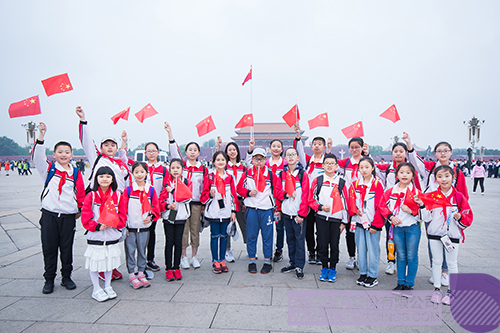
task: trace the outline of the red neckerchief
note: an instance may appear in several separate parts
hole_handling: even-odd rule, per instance
[[[214,182],[216,186],[218,192],[220,193],[224,200],[225,200],[226,194],[226,186],[223,178],[220,176],[218,171],[216,171],[215,174]]]
[[[397,215],[399,212],[399,210],[404,199],[406,192],[407,189],[404,190],[406,191],[395,194],[392,194],[393,197],[396,197],[396,203],[394,207],[394,215]]]
[[[274,164],[271,166],[272,170],[273,174],[277,175],[276,174],[278,168],[278,165],[276,164]]]
[[[101,215],[106,206],[106,202],[110,197],[111,192],[112,194],[111,187],[105,192],[104,193],[99,185],[98,190],[98,194],[101,199],[101,203],[99,209],[100,209],[100,213]]]
[[[187,179],[190,180],[192,179],[192,176],[194,171],[196,167],[197,166],[190,166],[188,167],[187,168],[188,172],[187,173]]]
[[[151,185],[154,185],[153,182],[154,177],[153,179],[153,177],[155,166],[154,164],[150,166],[148,166],[148,170],[149,172]]]
[[[310,162],[309,161],[309,166],[308,175],[311,175],[314,170],[316,166],[316,165],[321,167],[322,165],[322,163],[320,162],[314,162],[314,156],[312,156]]]
[[[58,185],[59,198],[60,200],[60,196],[62,192],[63,185],[64,185],[66,181],[67,175],[66,171],[65,170],[61,176],[61,178]],[[75,185],[76,187],[76,184]]]
[[[353,168],[351,174],[351,180],[353,179],[358,179],[359,162],[355,164],[351,164],[353,165]],[[355,175],[355,178],[354,177]]]
[[[253,177],[256,184],[257,190],[262,193],[265,189],[266,185],[266,182],[264,174],[264,168],[258,168],[254,166],[254,175]]]
[[[455,190],[452,186],[451,194],[448,196],[442,192],[440,187],[439,186],[438,191],[443,194],[444,197],[451,203],[452,200],[450,200],[454,197],[455,193]],[[442,207],[443,217],[444,215],[444,220],[443,227],[445,223],[446,225],[447,219],[447,207]]]
[[[236,181],[238,173],[238,166],[235,164],[234,164],[231,166],[230,167],[233,171],[233,176],[235,180]]]
[[[361,184],[359,189],[360,193],[360,197],[362,205],[363,205],[365,198],[367,192],[368,186],[364,184]]]
[[[116,159],[113,157],[111,157],[101,153],[101,156],[108,159],[113,163],[115,163],[119,165],[119,166],[123,166],[127,169],[128,169],[126,164],[121,160],[120,159]]]
[[[145,188],[143,190],[139,190],[140,192],[139,196],[142,209],[142,214],[144,214],[152,210],[152,207],[150,203],[146,193]]]

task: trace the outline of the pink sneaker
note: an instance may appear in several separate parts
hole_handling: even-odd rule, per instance
[[[434,291],[431,298],[431,302],[437,304],[441,303],[442,299],[442,294],[440,290],[434,290]]]
[[[449,289],[445,294],[445,295],[442,299],[442,304],[450,306],[451,301],[451,297]]]
[[[131,286],[135,289],[138,289],[143,287],[143,285],[141,281],[136,277],[131,277],[129,281]]]
[[[182,275],[180,270],[178,269],[177,269],[173,271],[173,274],[176,280],[182,280]]]
[[[166,280],[169,282],[175,281],[175,278],[172,270],[167,270],[166,273]]]
[[[150,287],[151,285],[151,284],[146,278],[143,273],[138,276],[138,279],[142,284],[144,288]]]

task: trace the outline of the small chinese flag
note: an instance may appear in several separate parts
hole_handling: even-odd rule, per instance
[[[349,196],[347,201],[348,205],[349,214],[352,216],[356,215],[358,210],[356,202],[356,192],[354,186],[352,186],[349,188],[349,192],[348,194]]]
[[[347,139],[364,136],[362,122],[360,121],[343,129],[342,130],[343,134],[345,135]]]
[[[145,107],[135,114],[135,115],[140,122],[143,123],[144,120],[148,118],[157,114],[159,113],[154,109],[150,103],[148,103]]]
[[[393,122],[394,123],[400,120],[400,118],[396,108],[395,105],[393,105],[390,107],[380,115],[380,116],[389,120]]]
[[[405,198],[403,204],[404,205],[411,209],[412,213],[414,216],[418,213],[419,207],[419,205],[415,202],[414,198],[415,194],[414,191],[410,191],[410,190],[408,187],[406,193]]]
[[[299,112],[298,105],[296,104],[282,117],[289,127],[291,127],[300,120],[300,116]]]
[[[174,200],[178,202],[182,202],[192,198],[193,195],[191,190],[189,188],[180,178],[181,177],[177,177],[175,181],[175,185]]]
[[[216,128],[211,116],[209,116],[197,124],[196,126],[199,137],[203,136],[216,129]]]
[[[51,95],[73,90],[73,88],[70,81],[67,73],[63,74],[52,77],[41,81],[47,95],[47,96],[51,96]]]
[[[295,179],[292,174],[288,171],[286,171],[285,174],[285,191],[291,198],[293,195],[293,194],[296,190],[296,183]]]
[[[310,130],[317,127],[327,127],[329,126],[328,115],[327,113],[323,113],[312,119],[308,121],[308,123]]]
[[[258,191],[259,192],[263,193],[265,189],[267,184],[266,181],[264,174],[264,168],[259,168],[254,166],[254,173],[253,177]]]
[[[225,200],[226,194],[226,186],[224,181],[217,171],[216,172],[215,177],[215,181],[217,190],[221,195]]]
[[[333,188],[330,196],[333,200],[331,211],[331,213],[332,215],[344,209],[341,198],[338,188],[339,187],[335,184]]]
[[[435,192],[425,193],[421,193],[418,197],[423,201],[425,205],[428,210],[431,210],[435,208],[443,208],[453,206],[450,202],[446,197],[446,196],[439,191],[433,191]]]
[[[112,199],[108,198],[104,204],[103,203],[104,207],[105,208],[100,211],[100,215],[97,221],[98,222],[114,228],[117,228],[118,225],[120,220],[113,201]]]
[[[113,122],[113,124],[116,124],[120,118],[121,119],[128,120],[129,113],[130,109],[130,107],[126,108],[126,109],[111,117],[111,119]]]
[[[149,201],[148,195],[144,192],[146,191],[140,191],[140,200],[142,208],[142,214],[152,211],[153,208],[152,207]],[[152,190],[151,188],[150,191]]]
[[[249,72],[245,78],[242,84],[243,87],[244,85],[247,81],[248,81],[252,79],[252,67]]]
[[[253,114],[247,114],[243,116],[240,121],[236,124],[235,129],[243,128],[248,126],[253,127],[254,125],[253,118]]]
[[[34,96],[29,98],[28,98],[19,102],[13,103],[10,105],[8,110],[10,118],[20,117],[41,114],[40,104],[38,96]]]

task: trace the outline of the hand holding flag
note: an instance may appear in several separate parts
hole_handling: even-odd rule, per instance
[[[117,228],[120,220],[113,201],[111,198],[108,198],[103,205],[103,209],[100,210],[100,215],[97,221],[98,222],[105,225],[115,228]]]

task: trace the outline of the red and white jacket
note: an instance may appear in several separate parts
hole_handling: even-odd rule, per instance
[[[66,170],[59,162],[54,162],[56,169],[54,176],[50,180],[47,186],[41,196],[41,204],[42,208],[53,213],[70,214],[74,214],[78,213],[82,206],[85,198],[85,189],[83,179],[79,169],[75,185],[73,173],[75,169],[69,164],[69,170]],[[45,184],[51,163],[46,158],[44,143],[37,140],[32,151],[32,158],[36,166],[36,169]]]
[[[164,187],[161,193],[159,199],[161,211],[161,215],[165,223],[169,223],[167,219],[171,211],[165,207],[175,202],[177,207],[176,210],[177,210],[176,221],[184,221],[188,219],[191,215],[189,203],[191,202],[191,198],[180,202],[176,200],[175,193],[175,182],[171,174],[167,179]],[[187,180],[187,184],[188,188],[192,191],[192,181]],[[166,189],[167,186],[174,188],[174,191],[169,193]],[[179,181],[186,182],[186,180],[182,176]]]
[[[424,161],[414,150],[408,153],[408,158],[409,162],[413,164],[418,172],[419,172],[423,179],[421,189],[426,193],[432,192],[437,190],[439,186],[435,179],[433,172],[437,167],[441,165],[440,161]],[[458,166],[454,166],[454,163],[450,160],[449,165],[454,169],[454,184],[453,184],[457,191],[462,193],[467,200],[469,199],[465,176]]]
[[[226,172],[233,177],[233,179],[235,186],[236,187],[245,171],[247,170],[247,167],[240,162],[234,164],[230,161],[229,161],[226,168]]]
[[[206,205],[205,207],[204,216],[210,219],[230,219],[232,212],[239,211],[239,202],[237,199],[235,184],[232,176],[225,172],[221,178],[223,179],[225,186],[225,192],[224,196],[218,192],[216,185],[216,177],[215,172],[210,173],[205,179],[201,199],[202,203]],[[218,201],[222,199],[224,202],[224,208],[220,209]],[[211,196],[211,188],[216,190],[214,198]]]
[[[313,180],[324,173],[323,165],[324,155],[316,162],[313,157],[305,153],[304,146],[302,140],[295,139],[293,142],[293,145],[296,149],[298,153],[300,162],[305,169],[309,179],[311,189]]]
[[[337,172],[343,173],[343,178],[345,179],[347,187],[349,188],[353,182],[359,179],[362,179],[362,175],[359,171],[359,161],[357,161],[352,157],[344,159],[336,161],[338,162],[339,168],[338,170],[337,168]]]
[[[280,173],[279,177],[282,187],[279,191],[277,199],[281,201],[281,211],[282,213],[293,217],[298,216],[302,218],[306,218],[309,211],[309,179],[307,174],[299,163],[291,174],[295,182],[296,197],[294,198],[289,196],[285,191],[286,174],[288,171],[288,165],[286,166],[284,171]],[[302,181],[301,183],[299,173],[303,172],[302,177]]]
[[[275,175],[279,175],[284,169],[284,166],[287,165],[286,161],[281,157],[279,157],[278,162],[274,162],[272,158],[273,157],[269,158],[268,158],[265,164],[265,166],[272,170]],[[245,157],[245,162],[249,168],[253,167],[252,158],[251,154],[247,154],[246,159]]]
[[[144,224],[144,220],[150,215],[152,216],[152,220],[157,220],[160,216],[160,209],[158,199],[152,186],[146,183],[144,187],[144,191],[139,190],[139,185],[134,181],[130,187],[130,197],[127,188],[124,191],[121,196],[119,207],[120,214],[127,214],[127,228],[138,229],[148,229],[152,222]],[[140,200],[141,192],[144,192],[147,199],[152,207],[152,210],[144,213],[142,213],[142,205]],[[151,195],[151,191],[153,191],[153,195]]]
[[[241,178],[237,186],[237,193],[244,198],[244,205],[251,208],[264,210],[273,209],[277,205],[279,210],[279,202],[276,202],[275,199],[281,187],[281,183],[276,175],[270,176],[273,173],[265,166],[263,175],[266,182],[266,185],[263,192],[258,192],[255,197],[248,196],[251,190],[257,189],[256,183],[257,179],[256,178],[257,174],[256,167],[253,167],[246,170],[244,174]]]
[[[124,149],[119,149],[119,158],[110,157],[101,153],[93,141],[87,121],[84,122],[80,121],[79,128],[79,138],[82,146],[89,161],[92,172],[89,186],[94,189],[95,177],[96,171],[102,166],[108,166],[113,170],[117,184],[117,191],[123,192],[125,188],[129,183],[129,169],[127,153]]]
[[[157,195],[159,195],[163,189],[164,186],[169,176],[168,168],[164,166],[162,162],[158,162],[153,164],[147,162],[148,170],[148,175],[147,180],[149,184],[153,186]]]
[[[208,176],[208,169],[204,166],[198,161],[194,166],[188,160],[184,160],[184,165],[183,176],[192,182],[192,189],[193,195],[192,204],[201,204],[201,199],[200,199],[203,186],[204,179]],[[172,157],[182,159],[180,149],[175,141],[170,141],[169,146],[169,150]]]
[[[386,190],[379,204],[381,213],[383,217],[389,220],[393,216],[397,217],[403,222],[394,227],[404,227],[413,225],[420,221],[428,222],[430,219],[430,215],[426,209],[420,208],[416,214],[414,215],[407,213],[400,209],[404,202],[405,196],[409,195],[413,196],[422,193],[411,184],[400,194],[399,189],[399,184],[397,184],[393,187]]]
[[[377,176],[382,182],[385,186],[384,185],[385,189],[392,188],[396,183],[396,176],[395,172],[397,168],[396,162],[392,161],[391,163],[379,164],[375,164],[376,168],[375,168]],[[417,169],[413,180],[415,185],[418,190],[422,190],[420,182],[420,178]]]
[[[428,238],[436,237],[436,240],[445,235],[448,235],[453,242],[458,243],[461,238],[463,243],[465,239],[464,230],[471,225],[473,220],[473,214],[468,201],[463,194],[459,192],[453,187],[447,193],[443,193],[452,205],[451,207],[441,208],[441,207],[430,210],[431,220],[427,228]],[[454,214],[458,212],[462,217],[458,220],[455,219]],[[442,193],[440,189],[438,189],[439,192]],[[445,214],[444,210],[446,210],[446,214]]]
[[[100,206],[104,203],[98,191],[90,191],[85,198],[84,204],[82,210],[81,220],[83,227],[87,230],[86,237],[88,240],[109,241],[121,239],[122,233],[119,229],[124,228],[127,220],[126,215],[118,210],[121,196],[119,192],[108,189],[112,192],[110,196],[114,203],[115,209],[119,213],[120,221],[117,228],[108,228],[104,230],[99,230],[101,225],[98,221],[100,214]]]
[[[320,177],[314,179],[309,191],[309,207],[316,211],[318,216],[328,219],[335,219],[340,220],[343,224],[348,224],[348,204],[347,200],[348,196],[348,189],[347,184],[344,185],[340,194],[343,209],[334,213],[332,208],[329,213],[322,210],[323,206],[327,205],[333,208],[333,198],[331,197],[333,189],[336,187],[338,188],[341,175],[335,174],[331,182],[325,175],[321,175],[323,178],[322,186],[318,190],[318,178]]]
[[[382,183],[374,177],[372,176],[367,186],[365,185],[362,178],[357,180],[352,183],[349,189],[349,199],[352,204],[349,207],[349,212],[352,217],[351,220],[357,223],[358,227],[362,227],[361,217],[357,213],[358,209],[362,214],[366,214],[370,227],[377,230],[381,231],[384,224],[384,218],[381,216],[379,203],[384,193],[384,189]]]

